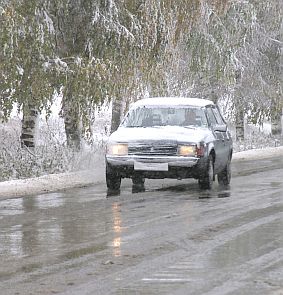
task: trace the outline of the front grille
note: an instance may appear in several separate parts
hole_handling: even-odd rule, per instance
[[[169,143],[158,143],[154,142],[152,143],[137,143],[133,145],[129,145],[128,149],[128,153],[129,155],[148,156],[176,156],[177,154],[177,144]]]

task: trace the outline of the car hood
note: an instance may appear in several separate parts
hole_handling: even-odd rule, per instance
[[[193,142],[197,143],[201,141],[205,140],[209,133],[207,129],[201,128],[173,126],[160,126],[156,127],[147,127],[145,128],[141,127],[133,128],[119,127],[118,130],[111,134],[109,141],[112,142],[123,142],[127,143],[144,141],[156,141],[163,140],[178,142]]]

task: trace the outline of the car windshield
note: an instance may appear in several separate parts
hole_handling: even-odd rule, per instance
[[[198,126],[203,127],[207,126],[207,122],[205,114],[203,108],[193,107],[181,106],[179,107],[139,107],[129,111],[129,112],[122,123],[122,127],[143,127],[166,126],[192,126],[196,127]]]

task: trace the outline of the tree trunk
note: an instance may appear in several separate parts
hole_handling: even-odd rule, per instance
[[[282,120],[281,122],[282,114],[282,109],[280,113],[280,111],[276,111],[272,112],[271,117],[271,134],[277,136],[281,136],[282,132]]]
[[[236,107],[236,141],[244,141],[245,138],[244,133],[245,129],[244,114],[243,97],[241,89],[242,79],[243,74],[241,69],[239,68],[235,70],[235,83],[236,81],[235,88],[235,94],[236,101],[235,99]]]
[[[243,141],[244,139],[244,113],[241,109],[237,109],[236,118],[236,141]]]
[[[213,91],[212,89],[211,94],[210,96],[212,101],[216,104],[218,103],[218,96],[214,90]]]
[[[62,103],[63,116],[64,120],[65,130],[67,142],[68,147],[77,151],[80,150],[81,145],[80,128],[80,116],[79,107],[75,104],[73,102],[69,93],[66,93],[63,98]]]
[[[0,123],[4,121],[4,116],[2,111],[0,107]]]
[[[38,115],[38,111],[36,107],[29,103],[23,105],[23,118],[22,122],[21,139],[21,146],[23,147],[27,147],[31,148],[35,147],[35,134],[36,120]]]
[[[111,129],[111,133],[112,133],[117,130],[117,129],[119,126],[121,121],[121,117],[123,113],[123,104],[121,99],[114,99],[112,103],[112,112]]]

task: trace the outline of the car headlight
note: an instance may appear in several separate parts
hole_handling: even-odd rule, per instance
[[[178,147],[178,155],[181,156],[195,156],[196,154],[196,145],[181,145],[179,146]]]
[[[107,154],[111,155],[120,156],[124,156],[128,154],[128,145],[126,144],[109,144],[107,148]]]

